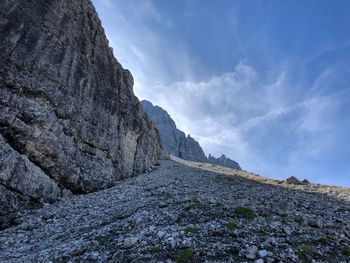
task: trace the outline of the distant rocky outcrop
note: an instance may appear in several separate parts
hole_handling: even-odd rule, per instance
[[[207,158],[198,142],[196,141],[189,135],[186,137],[185,133],[177,128],[175,122],[165,110],[158,106],[155,106],[150,102],[146,100],[142,100],[141,102],[145,111],[148,115],[153,121],[160,134],[164,148],[168,153],[185,160],[209,163],[223,166],[239,170],[242,170],[238,163],[228,158],[224,155],[218,158],[213,157],[210,153]]]
[[[153,121],[160,134],[164,148],[168,153],[186,160],[194,161],[199,162],[207,162],[207,159],[201,147],[197,141],[196,141],[189,135],[186,137],[185,133],[177,128],[175,123],[168,113],[165,110],[158,106],[153,106],[153,104],[145,99],[141,101],[144,110]]]
[[[208,162],[212,164],[228,167],[234,169],[241,170],[241,168],[239,164],[235,161],[231,160],[232,159],[228,158],[223,154],[218,158],[213,157],[210,153],[208,157]]]
[[[0,228],[9,224],[11,220],[11,213],[34,204],[53,201],[66,193],[87,193],[115,185],[119,179],[132,176],[145,171],[156,162],[162,151],[160,137],[152,122],[144,112],[141,105],[133,92],[133,78],[130,72],[124,69],[114,57],[94,7],[90,0],[73,1],[19,0],[17,1],[0,1]]]
[[[290,177],[283,181],[287,184],[298,185],[304,184],[305,185],[310,184],[310,182],[306,179],[304,179],[301,181],[295,177],[293,176]]]

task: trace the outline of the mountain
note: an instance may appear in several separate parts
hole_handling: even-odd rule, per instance
[[[170,154],[183,159],[191,161],[209,163],[223,166],[239,170],[242,170],[238,163],[228,158],[224,155],[218,158],[213,157],[210,153],[207,158],[198,142],[196,141],[189,135],[186,137],[185,133],[177,128],[175,122],[165,110],[158,106],[155,106],[150,102],[146,100],[142,100],[141,103],[144,110],[153,121],[155,125],[159,132],[163,145],[164,149]]]
[[[155,125],[159,132],[164,148],[168,153],[186,160],[194,161],[199,162],[206,162],[207,159],[202,149],[197,141],[196,141],[189,135],[186,137],[185,133],[177,128],[175,123],[167,112],[159,106],[155,106],[150,102],[146,100],[142,100],[141,103],[144,110],[147,114],[153,121]]]
[[[228,158],[223,154],[218,158],[213,157],[211,154],[209,154],[208,159],[208,163],[214,164],[217,165],[223,166],[234,169],[241,170],[241,168],[239,164],[235,161],[234,161],[229,158]]]
[[[133,78],[130,72],[122,67],[114,57],[95,9],[90,0],[73,1],[19,0],[17,1],[0,1],[0,228],[9,224],[12,219],[10,215],[22,208],[26,208],[45,202],[52,202],[64,195],[71,193],[77,194],[92,192],[113,186],[122,178],[133,176],[147,170],[156,163],[162,152],[161,139],[152,122],[144,112],[140,103],[133,93]]]

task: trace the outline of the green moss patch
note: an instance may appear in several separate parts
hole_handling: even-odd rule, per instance
[[[247,218],[251,219],[255,217],[254,212],[251,208],[241,206],[237,206],[235,209],[235,214],[239,216],[240,217]]]
[[[225,227],[231,230],[235,229],[237,226],[237,224],[233,221],[231,220],[227,223],[223,224]]]
[[[182,230],[187,234],[190,233],[194,233],[198,232],[198,228],[194,227],[187,227]]]
[[[183,250],[184,251],[179,252],[175,258],[176,262],[181,263],[186,263],[193,259],[194,254],[194,250],[191,248],[187,248]]]
[[[342,250],[342,254],[346,256],[350,256],[350,248],[345,248]]]
[[[188,211],[192,209],[200,207],[202,205],[199,203],[194,203],[190,204],[186,207],[185,208],[186,211]]]

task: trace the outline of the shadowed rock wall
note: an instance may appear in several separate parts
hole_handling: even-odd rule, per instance
[[[52,0],[5,0],[0,2],[0,202],[0,227],[10,220],[9,213],[37,202],[48,202],[53,201],[66,192],[85,193],[113,186],[120,179],[134,175],[146,170],[156,162],[160,155],[162,146],[159,135],[153,124],[144,112],[140,103],[133,93],[133,78],[130,72],[122,67],[114,57],[96,12],[90,0],[68,0],[64,1]]]

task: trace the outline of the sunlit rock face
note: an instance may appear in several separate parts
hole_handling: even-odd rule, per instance
[[[28,0],[8,1],[0,1],[0,200],[0,226],[10,220],[9,211],[13,212],[32,203],[49,202],[55,200],[64,193],[86,193],[113,186],[122,178],[129,177],[145,171],[156,162],[162,151],[160,137],[152,122],[144,112],[140,103],[133,92],[133,78],[130,72],[124,69],[114,57],[97,14],[90,0],[72,0],[62,1]]]

